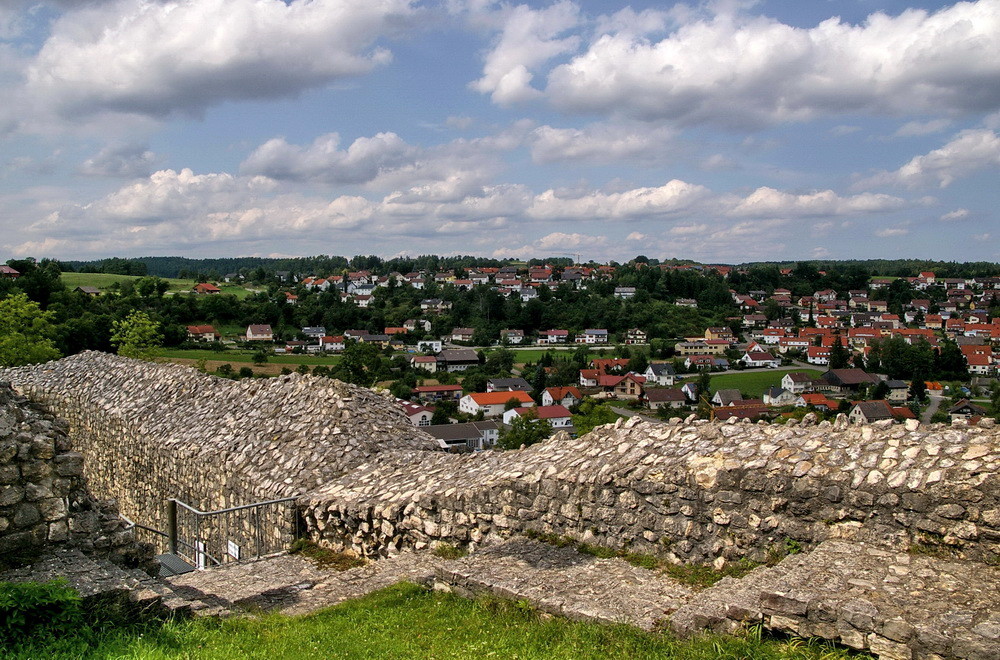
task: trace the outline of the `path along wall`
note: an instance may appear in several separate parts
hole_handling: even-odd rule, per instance
[[[68,422],[73,448],[83,454],[90,487],[97,496],[116,498],[123,513],[139,523],[165,530],[165,501],[174,497],[205,511],[305,493],[386,452],[402,448],[424,453],[438,446],[429,436],[411,426],[391,400],[366,389],[327,379],[295,375],[269,379],[226,380],[202,374],[188,367],[144,362],[96,352],[87,352],[42,365],[0,371],[0,380],[9,380],[21,392]]]
[[[402,454],[360,466],[302,499],[308,527],[316,537],[370,556],[441,542],[474,546],[524,530],[558,534],[601,545],[669,556],[676,561],[705,561],[746,556],[758,558],[790,538],[805,544],[863,533],[904,543],[945,544],[971,558],[1000,557],[1000,435],[995,428],[879,424],[849,427],[842,416],[836,423],[773,425],[692,421],[667,424],[631,421],[600,428],[577,440],[561,434],[541,444],[512,452],[484,452],[466,456]]]

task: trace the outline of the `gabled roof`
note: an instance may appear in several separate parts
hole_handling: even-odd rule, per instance
[[[569,386],[567,387],[550,387],[545,389],[553,399],[554,400],[561,400],[570,395],[577,399],[582,399],[582,396],[580,392],[576,387]]]
[[[571,417],[572,413],[564,406],[560,405],[553,405],[551,406],[519,407],[514,409],[519,416],[523,416],[530,411],[534,411],[537,415],[537,419],[545,419],[564,418]]]
[[[521,391],[505,391],[503,392],[481,393],[471,393],[467,395],[479,406],[496,405],[504,404],[508,401],[513,398],[517,399],[520,403],[533,403],[531,396],[527,392]]]
[[[645,391],[647,401],[652,402],[666,402],[681,401],[686,402],[687,398],[682,390],[674,388],[652,388]]]

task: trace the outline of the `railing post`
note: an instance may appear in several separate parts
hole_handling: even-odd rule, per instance
[[[167,502],[168,552],[171,554],[177,554],[178,544],[177,511],[177,503],[175,499],[168,499]]]

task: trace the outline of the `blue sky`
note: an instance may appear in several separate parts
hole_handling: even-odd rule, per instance
[[[957,3],[864,0],[825,2],[723,0],[685,4],[583,0],[515,3],[466,0],[0,0],[0,259],[28,256],[70,259],[142,255],[231,256],[476,254],[503,258],[581,254],[584,259],[623,260],[638,255],[720,261],[911,257],[1000,261],[1000,0]]]

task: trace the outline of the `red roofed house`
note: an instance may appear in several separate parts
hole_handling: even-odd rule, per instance
[[[192,290],[196,293],[205,295],[212,294],[220,294],[222,290],[212,284],[206,283],[199,283],[194,286]]]
[[[557,429],[572,426],[572,416],[569,410],[565,406],[559,405],[553,405],[549,406],[527,407],[514,408],[503,413],[503,422],[508,425],[512,423],[515,417],[521,417],[530,416],[533,412],[537,419],[548,421],[553,429]]]
[[[427,401],[452,400],[457,401],[462,397],[462,385],[431,385],[429,386],[418,386],[413,388],[413,392],[419,399]]]
[[[430,426],[434,410],[424,406],[404,401],[398,401],[407,417],[412,425],[420,427]]]
[[[540,331],[538,343],[546,343],[550,344],[567,343],[569,332],[566,330],[554,329],[552,330],[548,330]]]
[[[534,402],[529,394],[523,391],[506,391],[502,392],[480,393],[471,393],[464,396],[459,400],[459,411],[474,415],[482,412],[486,418],[503,414],[508,401],[515,399],[525,407],[535,406]]]
[[[14,279],[18,278],[20,275],[19,271],[9,266],[5,265],[0,265],[0,277]]]
[[[196,326],[187,326],[186,331],[187,329],[188,338],[193,341],[197,341],[208,342],[217,341],[221,338],[212,325],[198,325]]]
[[[551,387],[544,390],[542,397],[542,406],[561,405],[567,407],[579,404],[582,400],[582,396],[579,390],[575,387]]]

